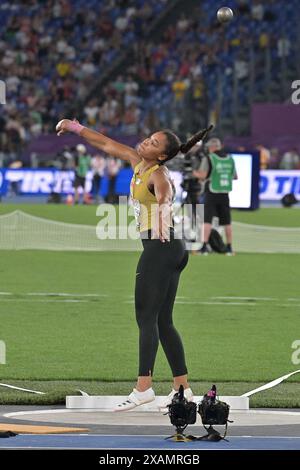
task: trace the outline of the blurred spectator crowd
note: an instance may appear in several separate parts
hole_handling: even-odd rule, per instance
[[[242,105],[247,105],[255,95],[266,89],[264,53],[267,48],[270,52],[271,63],[270,74],[272,80],[278,80],[284,58],[286,68],[296,60],[298,0],[229,0],[225,3],[237,13],[234,23],[224,27],[216,23],[215,14],[217,2],[210,0],[197,1],[195,9],[188,17],[183,13],[175,23],[167,21],[163,34],[146,37],[147,26],[170,4],[165,0],[33,0],[9,2],[3,0],[0,6],[0,51],[1,79],[5,81],[7,89],[7,102],[0,117],[0,157],[13,160],[32,137],[53,132],[56,122],[65,116],[71,104],[80,103],[77,116],[84,124],[112,135],[136,135],[143,136],[160,127],[170,127],[181,135],[194,132],[220,113],[230,116],[233,111],[233,80],[237,82],[238,99]],[[98,95],[90,97],[90,93],[101,76],[128,47],[133,49],[123,72],[113,76]],[[299,168],[299,148],[278,156],[273,148],[265,166],[288,168]],[[256,73],[252,91],[249,87],[250,64],[254,53]],[[218,97],[222,94],[222,110],[218,109]],[[218,90],[220,74],[222,79]]]
[[[208,0],[203,0],[190,16],[182,14],[176,24],[170,24],[166,29],[159,43],[143,42],[136,46],[136,64],[132,69],[148,92],[142,102],[141,107],[149,121],[149,112],[153,111],[157,124],[171,127],[178,132],[194,132],[208,120],[217,121],[219,116],[230,117],[236,110],[236,102],[241,107],[249,106],[258,95],[267,101],[266,92],[271,82],[280,83],[283,65],[285,71],[297,63],[299,36],[298,10],[299,0],[228,0],[225,5],[231,6],[237,15],[232,23],[224,27],[217,23],[215,17],[216,7],[221,3]],[[283,98],[277,95],[277,101]]]
[[[27,140],[42,133],[52,133],[57,119],[65,113],[70,103],[84,100],[98,78],[107,69],[117,56],[133,42],[138,41],[150,19],[164,8],[166,0],[26,0],[12,2],[0,1],[0,50],[1,78],[6,84],[6,104],[0,118],[0,151],[18,153]],[[109,121],[113,122],[110,109],[114,104],[111,100],[109,105],[104,107],[102,113]],[[93,120],[93,102],[86,105],[90,122],[99,122],[99,116]]]

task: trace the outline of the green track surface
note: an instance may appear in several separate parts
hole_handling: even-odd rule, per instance
[[[80,253],[29,251],[0,251],[0,339],[6,343],[6,364],[0,364],[0,381],[34,389],[48,391],[47,395],[39,396],[0,388],[0,403],[61,403],[67,393],[75,394],[77,387],[91,393],[127,394],[133,386],[137,374],[138,334],[134,313],[133,296],[135,268],[139,254],[123,252]],[[211,383],[217,383],[221,394],[240,394],[300,367],[292,362],[292,343],[300,338],[300,293],[299,289],[300,267],[300,255],[262,254],[242,254],[234,257],[212,255],[207,257],[191,256],[189,264],[183,273],[174,312],[175,323],[183,338],[190,377],[197,394],[204,393]],[[90,224],[98,223],[94,207],[36,206],[17,207],[33,214],[67,222]],[[258,394],[251,402],[252,406],[300,406],[300,373],[275,389]],[[234,219],[244,222],[286,226],[297,226],[300,212],[296,210],[266,209],[254,213],[234,212]],[[157,394],[170,392],[171,372],[160,348],[154,373]],[[10,205],[0,206],[0,213],[10,212],[17,208]]]

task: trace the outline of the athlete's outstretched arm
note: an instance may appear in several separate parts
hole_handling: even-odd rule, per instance
[[[56,127],[57,135],[63,134],[67,132],[71,132],[75,133],[86,140],[89,144],[93,146],[114,157],[124,160],[129,161],[132,167],[133,167],[142,160],[141,159],[135,149],[128,146],[120,143],[98,132],[83,126],[77,121],[72,121],[68,119],[63,119],[58,123]]]

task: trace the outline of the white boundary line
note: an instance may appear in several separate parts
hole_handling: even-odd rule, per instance
[[[255,300],[272,301],[276,301],[281,300],[277,298],[263,297],[253,297],[247,296],[243,297],[239,296],[215,296],[213,297],[209,297],[212,299],[224,299],[235,300],[233,299],[242,300]],[[298,300],[300,300],[299,298]]]
[[[0,292],[0,295],[18,295],[24,296],[22,295],[31,296],[57,296],[78,297],[108,297],[108,294],[98,294],[90,293],[86,294],[74,293],[56,293],[48,292],[18,293],[4,292]]]
[[[284,375],[265,384],[264,385],[254,389],[241,395],[243,397],[248,397],[261,391],[263,391],[272,388],[281,383],[285,380],[294,375],[300,373],[300,369],[298,370],[296,370]]]
[[[12,385],[1,383],[0,382],[0,386],[8,388],[17,390],[31,393],[36,394],[46,394],[46,392],[37,391],[23,388],[14,386]]]
[[[19,295],[38,296],[61,296],[80,297],[106,297],[109,295],[107,294],[88,294],[68,293],[55,293],[39,292],[37,293],[33,293],[19,294]]]
[[[201,301],[175,301],[176,304],[190,304],[209,305],[218,305],[227,306],[225,305],[231,306],[235,305],[237,306],[244,305],[250,306],[254,306],[258,305],[254,302],[249,303],[247,302],[227,302]]]
[[[298,304],[292,303],[288,303],[290,304],[280,304],[280,306],[289,307],[300,307],[300,303]]]
[[[188,300],[189,297],[185,296],[177,296],[175,300],[179,300],[182,303],[196,303],[215,304],[219,304],[215,301],[221,301],[218,303],[228,305],[238,304],[237,302],[231,303],[225,301],[227,300],[237,300],[260,301],[275,301],[300,302],[300,298],[286,298],[282,299],[270,297],[263,297],[241,296],[211,296],[208,301],[196,300]],[[49,296],[50,297],[90,297],[109,297],[109,294],[101,293],[76,293],[54,292],[36,292],[22,293],[0,292],[0,296],[14,296],[21,297],[19,296],[45,297]],[[132,301],[134,299],[134,295],[128,295],[124,297],[126,297]],[[244,305],[251,305],[250,301],[249,303],[241,303]],[[129,303],[129,300],[125,301]],[[18,300],[23,300],[21,299],[15,299]]]
[[[256,230],[275,231],[281,231],[296,232],[300,232],[300,228],[298,227],[290,227],[274,226],[258,225],[245,223],[234,221],[233,220],[232,224],[240,227],[248,228],[252,228]]]
[[[24,298],[18,298],[19,296],[42,297],[68,297],[91,298],[99,298],[108,297],[108,294],[100,294],[88,293],[84,294],[74,293],[67,293],[61,292],[57,293],[49,292],[40,292],[20,293],[0,292],[0,295],[7,296],[17,296],[17,298],[12,299],[10,298],[8,299],[4,297],[0,297],[0,302],[44,302],[66,302],[75,303],[84,302],[88,302],[88,300],[76,299],[41,299],[43,300]]]
[[[247,306],[254,306],[258,305],[254,302],[249,303],[245,302],[218,302],[200,301],[175,301],[175,304],[190,305],[211,305],[234,306],[238,306],[242,305]],[[133,301],[128,300],[123,302],[123,303],[134,304],[134,301]]]
[[[41,303],[85,303],[89,302],[88,300],[72,299],[45,299],[41,300],[37,299],[0,299],[0,302],[22,302]]]

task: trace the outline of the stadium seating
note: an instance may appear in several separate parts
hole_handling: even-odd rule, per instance
[[[108,2],[103,0],[66,0],[41,2],[36,0],[13,2],[0,2],[0,50],[1,78],[6,84],[6,97],[7,105],[4,109],[4,118],[14,130],[13,136],[23,144],[33,136],[53,131],[53,125],[57,118],[65,112],[71,102],[82,100],[90,90],[94,82],[128,45],[139,38],[142,33],[144,25],[165,7],[165,0],[112,0]],[[8,134],[8,141],[0,139],[1,150],[14,150]]]
[[[30,139],[43,133],[52,133],[55,122],[66,113],[71,103],[78,103],[78,116],[84,123],[104,130],[113,135],[146,133],[159,126],[170,127],[182,134],[196,130],[212,112],[225,121],[232,118],[241,110],[248,113],[252,102],[287,98],[277,95],[283,69],[295,71],[296,57],[299,42],[297,24],[298,0],[248,0],[228,0],[226,4],[235,10],[235,20],[229,25],[222,27],[216,23],[215,11],[221,4],[216,0],[204,0],[191,10],[182,2],[182,14],[177,22],[167,23],[163,32],[145,41],[144,33],[146,26],[168,6],[166,0],[110,0],[73,0],[2,2],[0,6],[0,50],[1,78],[7,84],[7,101],[0,125],[0,153],[18,155]],[[86,102],[86,109],[81,105],[94,85],[121,54],[134,45],[135,63],[128,63],[121,76],[112,75],[110,84],[94,100]],[[272,84],[274,91],[267,90],[267,82]],[[197,117],[192,120],[190,114]]]

